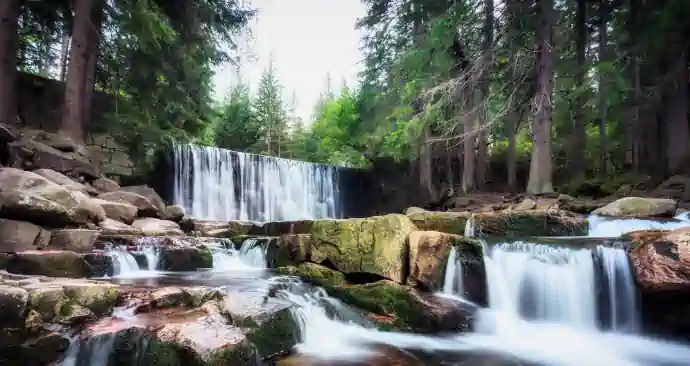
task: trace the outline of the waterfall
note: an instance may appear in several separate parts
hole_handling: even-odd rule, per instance
[[[597,288],[606,292],[607,304],[604,309],[605,316],[610,317],[610,329],[617,331],[634,331],[637,323],[636,295],[631,271],[624,248],[598,246],[593,250],[589,248],[577,248],[520,242],[515,242],[486,246],[485,260],[490,307],[494,309],[518,315],[523,318],[553,322],[583,329],[594,329],[601,328],[600,307],[597,295]]]
[[[458,255],[456,246],[453,246],[450,251],[448,261],[445,269],[442,293],[445,295],[459,295],[462,297],[464,293],[463,275],[464,276],[462,263]],[[475,225],[474,214],[467,221],[464,230],[464,237],[475,237]]]
[[[136,260],[133,255],[128,252],[125,247],[118,246],[114,248],[111,244],[105,247],[106,254],[112,258],[114,266],[114,275],[129,275],[140,270],[139,266]]]
[[[147,265],[147,271],[154,271],[158,268],[158,264],[160,260],[160,252],[155,246],[149,245],[140,245],[138,250],[143,253],[146,259]]]
[[[235,249],[234,244],[229,245],[223,248],[213,248],[212,254],[213,256],[213,267],[215,271],[242,270],[263,270],[267,269],[267,247],[268,243],[262,243],[258,238],[246,238],[239,249]]]
[[[337,185],[338,168],[298,161],[239,152],[204,146],[184,144],[175,144],[173,149],[174,169],[174,184],[173,201],[184,208],[190,216],[204,219],[257,221],[261,222],[341,217],[338,200],[339,190]]]

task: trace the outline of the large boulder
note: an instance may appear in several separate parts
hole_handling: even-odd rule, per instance
[[[66,225],[84,225],[101,221],[105,216],[102,208],[93,206],[81,198],[78,194],[47,179],[35,173],[12,168],[0,168],[0,216],[5,218],[25,220],[48,226],[60,227]]]
[[[634,197],[624,197],[593,211],[593,214],[604,216],[637,218],[654,217],[671,217],[675,215],[677,208],[677,201],[673,199]]]
[[[129,192],[137,194],[144,197],[149,200],[159,213],[164,214],[159,217],[165,217],[166,207],[165,201],[162,199],[154,189],[146,185],[142,185],[138,186],[134,186],[122,187],[120,189],[121,192]]]
[[[103,193],[114,192],[120,189],[120,185],[113,180],[105,177],[100,177],[91,183],[94,188]]]
[[[90,277],[94,274],[91,266],[77,253],[69,251],[23,251],[15,254],[9,261],[7,270],[12,273],[31,275],[40,275],[52,277],[60,277],[83,278]]]
[[[690,309],[688,305],[690,301],[690,228],[683,228],[670,231],[639,231],[626,234],[624,238],[630,241],[629,256],[636,282],[641,293],[642,314],[645,327],[648,332],[655,333],[666,336],[681,337],[690,340]]]
[[[180,246],[178,247],[168,247],[164,248],[161,254],[159,268],[163,270],[174,271],[194,271],[203,268],[213,268],[213,257],[210,249],[204,246],[199,246],[195,247],[191,246]]]
[[[123,223],[115,220],[106,218],[106,219],[98,223],[98,226],[102,234],[107,235],[137,235],[142,233],[139,230],[135,229],[129,225]]]
[[[70,324],[76,322],[82,322],[86,320],[92,320],[99,316],[110,314],[117,300],[117,285],[99,282],[82,280],[54,280],[26,285],[24,289],[29,290],[29,298],[28,307],[30,311],[35,312],[41,322],[53,322]]]
[[[10,158],[13,167],[23,169],[39,169],[41,168],[53,170],[74,177],[85,177],[89,179],[96,179],[101,175],[98,166],[92,163],[87,156],[87,152],[78,145],[71,143],[69,148],[63,143],[58,142],[63,139],[59,135],[42,132],[35,136],[24,136],[19,140],[9,144]]]
[[[481,213],[473,216],[476,232],[482,235],[523,237],[530,236],[577,236],[586,235],[588,231],[588,224],[585,216],[566,211],[552,210],[527,210],[525,211],[508,211]]]
[[[419,292],[409,287],[388,280],[384,280],[363,284],[353,284],[347,283],[345,274],[317,264],[305,262],[295,266],[280,267],[276,269],[277,273],[285,275],[297,276],[306,281],[322,287],[331,295],[349,304],[371,313],[385,317],[392,318],[392,324],[378,323],[384,329],[412,330],[418,332],[426,332],[431,333],[449,331],[468,330],[471,324],[473,307],[426,293]]]
[[[420,230],[431,231],[436,231],[460,235],[464,235],[466,224],[472,214],[468,212],[450,212],[418,210],[410,210],[407,215],[410,219]]]
[[[100,206],[103,210],[106,218],[116,220],[127,224],[131,224],[137,216],[138,208],[131,204],[123,201],[111,201],[95,198],[89,198],[89,203]]]
[[[85,193],[89,193],[91,190],[85,185],[76,181],[61,173],[50,169],[38,169],[33,172],[53,182],[70,190],[75,191],[79,191]]]
[[[117,191],[113,192],[107,192],[99,195],[98,198],[102,200],[123,203],[127,203],[136,207],[138,216],[145,217],[153,217],[157,218],[164,217],[164,213],[158,208],[146,197],[133,192],[123,191]]]
[[[91,252],[94,248],[94,244],[99,234],[98,230],[82,229],[62,229],[60,230],[53,230],[48,248],[52,250],[64,250],[80,253]]]
[[[154,218],[141,218],[134,221],[131,226],[135,229],[149,236],[181,235],[185,235],[178,224],[172,221],[165,220]]]
[[[10,286],[2,284],[0,287],[0,327],[4,328],[9,327],[16,327],[23,326],[29,295],[27,290],[13,286]]]
[[[330,220],[315,220],[311,226],[311,260],[320,263],[326,261],[330,262],[338,269],[346,273],[365,273],[376,274],[397,282],[405,282],[405,274],[404,270],[407,265],[407,240],[408,234],[417,229],[406,215],[396,214],[383,215],[361,219]]]
[[[233,238],[249,234],[254,226],[254,224],[250,222],[238,221],[225,221],[198,219],[189,217],[185,217],[179,223],[181,227],[185,232],[199,236],[207,237],[228,238]]]
[[[185,211],[183,207],[178,205],[171,205],[166,207],[165,212],[165,218],[168,220],[172,221],[177,222],[181,221],[184,217],[185,215]]]
[[[50,233],[39,226],[28,222],[5,219],[0,219],[0,252],[5,253],[9,253],[35,249],[46,246],[47,242],[50,238]]]

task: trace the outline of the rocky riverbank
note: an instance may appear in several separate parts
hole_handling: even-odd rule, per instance
[[[402,214],[338,220],[327,219],[264,223],[211,221],[188,218],[181,207],[168,205],[148,186],[123,187],[101,175],[68,175],[45,167],[31,171],[0,167],[0,305],[1,309],[0,351],[7,365],[45,365],[62,359],[81,346],[81,358],[102,343],[117,351],[107,364],[174,365],[252,365],[263,359],[276,360],[289,353],[301,337],[292,302],[275,295],[280,285],[259,296],[211,286],[158,282],[152,285],[119,284],[91,278],[113,275],[113,257],[107,253],[112,246],[133,251],[145,244],[160,253],[156,269],[168,271],[203,271],[214,267],[213,249],[220,244],[238,247],[249,240],[265,249],[267,265],[281,275],[298,277],[354,307],[379,328],[424,333],[471,330],[474,305],[461,304],[432,294],[443,287],[445,266],[453,248],[463,271],[464,297],[480,307],[488,302],[481,241],[464,236],[469,227],[479,236],[516,237],[587,235],[587,217],[568,210],[573,200],[565,196],[541,198],[523,197],[519,202],[502,207],[430,211],[412,207]],[[673,334],[687,336],[690,329],[680,303],[686,303],[690,279],[686,257],[688,230],[630,233],[630,259],[644,298],[643,308],[657,310],[656,326],[674,322]],[[597,207],[596,214],[617,217],[670,217],[677,213],[677,200],[630,197]],[[388,348],[375,364],[385,364],[393,357],[413,366],[418,359]],[[301,361],[294,355],[279,364],[291,365]]]

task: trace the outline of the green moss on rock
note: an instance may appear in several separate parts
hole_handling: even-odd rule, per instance
[[[454,212],[432,211],[412,211],[407,215],[419,230],[430,231],[436,231],[453,234],[463,235],[464,233],[467,220],[471,217],[471,213],[465,212]]]
[[[417,228],[407,216],[399,214],[392,214],[361,219],[331,220],[317,220],[312,223],[311,228],[312,247],[311,260],[317,262],[329,261],[339,270],[345,273],[357,273],[361,272],[377,274],[398,282],[404,281],[405,274],[404,269],[407,264],[407,255],[408,249],[406,243],[408,234]]]
[[[345,283],[345,276],[342,272],[336,271],[318,264],[307,262],[305,262],[295,266],[280,267],[276,269],[276,273],[284,275],[297,276],[306,282],[312,283],[317,286],[329,287],[341,285]]]

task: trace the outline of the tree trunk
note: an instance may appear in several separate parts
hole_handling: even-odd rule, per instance
[[[17,72],[18,24],[18,18],[20,14],[20,0],[2,0],[0,3],[0,124],[14,125],[16,121],[17,108],[15,90],[15,80]]]
[[[463,126],[464,124],[463,135],[463,145],[464,149],[461,188],[465,194],[475,190],[475,170],[476,154],[475,150],[476,146],[476,130],[475,117],[472,105],[472,97],[471,92],[473,88],[466,86],[464,91]]]
[[[629,0],[629,25],[628,32],[630,36],[631,60],[631,67],[633,86],[631,93],[631,115],[626,124],[626,147],[625,164],[627,168],[631,168],[636,173],[640,172],[640,109],[641,95],[640,72],[640,51],[642,48],[638,41],[640,40],[639,33],[639,0]]]
[[[687,54],[683,50],[677,57],[671,70],[673,79],[668,88],[668,99],[666,128],[667,136],[667,174],[685,174],[688,170],[685,166],[690,160],[690,131],[688,127],[688,109],[687,105],[688,99],[688,89]]]
[[[571,138],[570,161],[572,165],[572,176],[574,180],[584,180],[586,173],[586,160],[581,157],[586,148],[586,128],[587,122],[585,110],[586,97],[583,92],[585,87],[585,81],[587,70],[586,59],[587,37],[586,19],[587,15],[587,7],[586,0],[578,0],[577,3],[575,26],[576,32],[576,49],[577,71],[575,84],[578,91],[576,96],[575,103],[573,134]]]
[[[608,61],[608,36],[607,21],[609,10],[608,0],[600,2],[600,17],[601,23],[599,29],[599,60],[600,66],[598,74],[599,80],[598,104],[599,120],[599,135],[600,139],[599,154],[600,161],[599,164],[599,172],[601,176],[606,176],[607,170],[608,153],[606,131],[606,123],[608,107],[608,103],[606,99],[608,91],[608,81],[606,75],[601,66]]]
[[[508,137],[507,160],[507,184],[509,192],[516,192],[517,190],[516,174],[517,168],[516,139],[517,128],[519,120],[519,115],[516,109],[518,107],[512,107],[507,117],[508,121]]]
[[[532,105],[534,113],[532,124],[532,135],[533,143],[527,192],[533,194],[553,192],[552,177],[551,134],[552,104],[551,100],[553,91],[553,55],[552,33],[554,13],[553,0],[538,0],[538,7],[539,22],[536,33],[537,47],[537,83]]]
[[[484,0],[484,10],[483,43],[482,47],[483,51],[482,59],[480,93],[481,91],[481,111],[480,109],[481,124],[478,135],[478,146],[476,172],[476,180],[477,188],[483,189],[487,178],[486,174],[487,166],[488,143],[487,138],[488,134],[487,130],[490,117],[488,107],[489,102],[491,68],[493,56],[494,0]]]
[[[93,0],[75,0],[75,13],[69,62],[65,94],[65,99],[60,128],[60,132],[72,139],[75,143],[84,144],[84,131],[82,127],[83,118],[83,104],[85,99],[87,70],[89,55],[89,34],[92,26],[90,21],[93,4]]]
[[[98,52],[101,35],[101,29],[103,17],[103,0],[95,0],[96,2],[92,8],[91,17],[91,25],[89,30],[88,47],[88,58],[86,66],[86,74],[84,88],[84,99],[82,109],[82,129],[84,133],[88,133],[92,112],[93,97],[95,88],[95,76],[98,58]]]
[[[69,18],[66,13],[63,18],[62,40],[60,54],[60,80],[64,82],[66,79],[67,66],[70,47],[70,33],[68,19]],[[67,13],[68,11],[64,12]]]
[[[429,142],[430,134],[430,127],[426,125],[420,146],[419,162],[420,184],[425,201],[430,202],[434,202],[437,198],[433,183],[432,170],[432,150]]]

